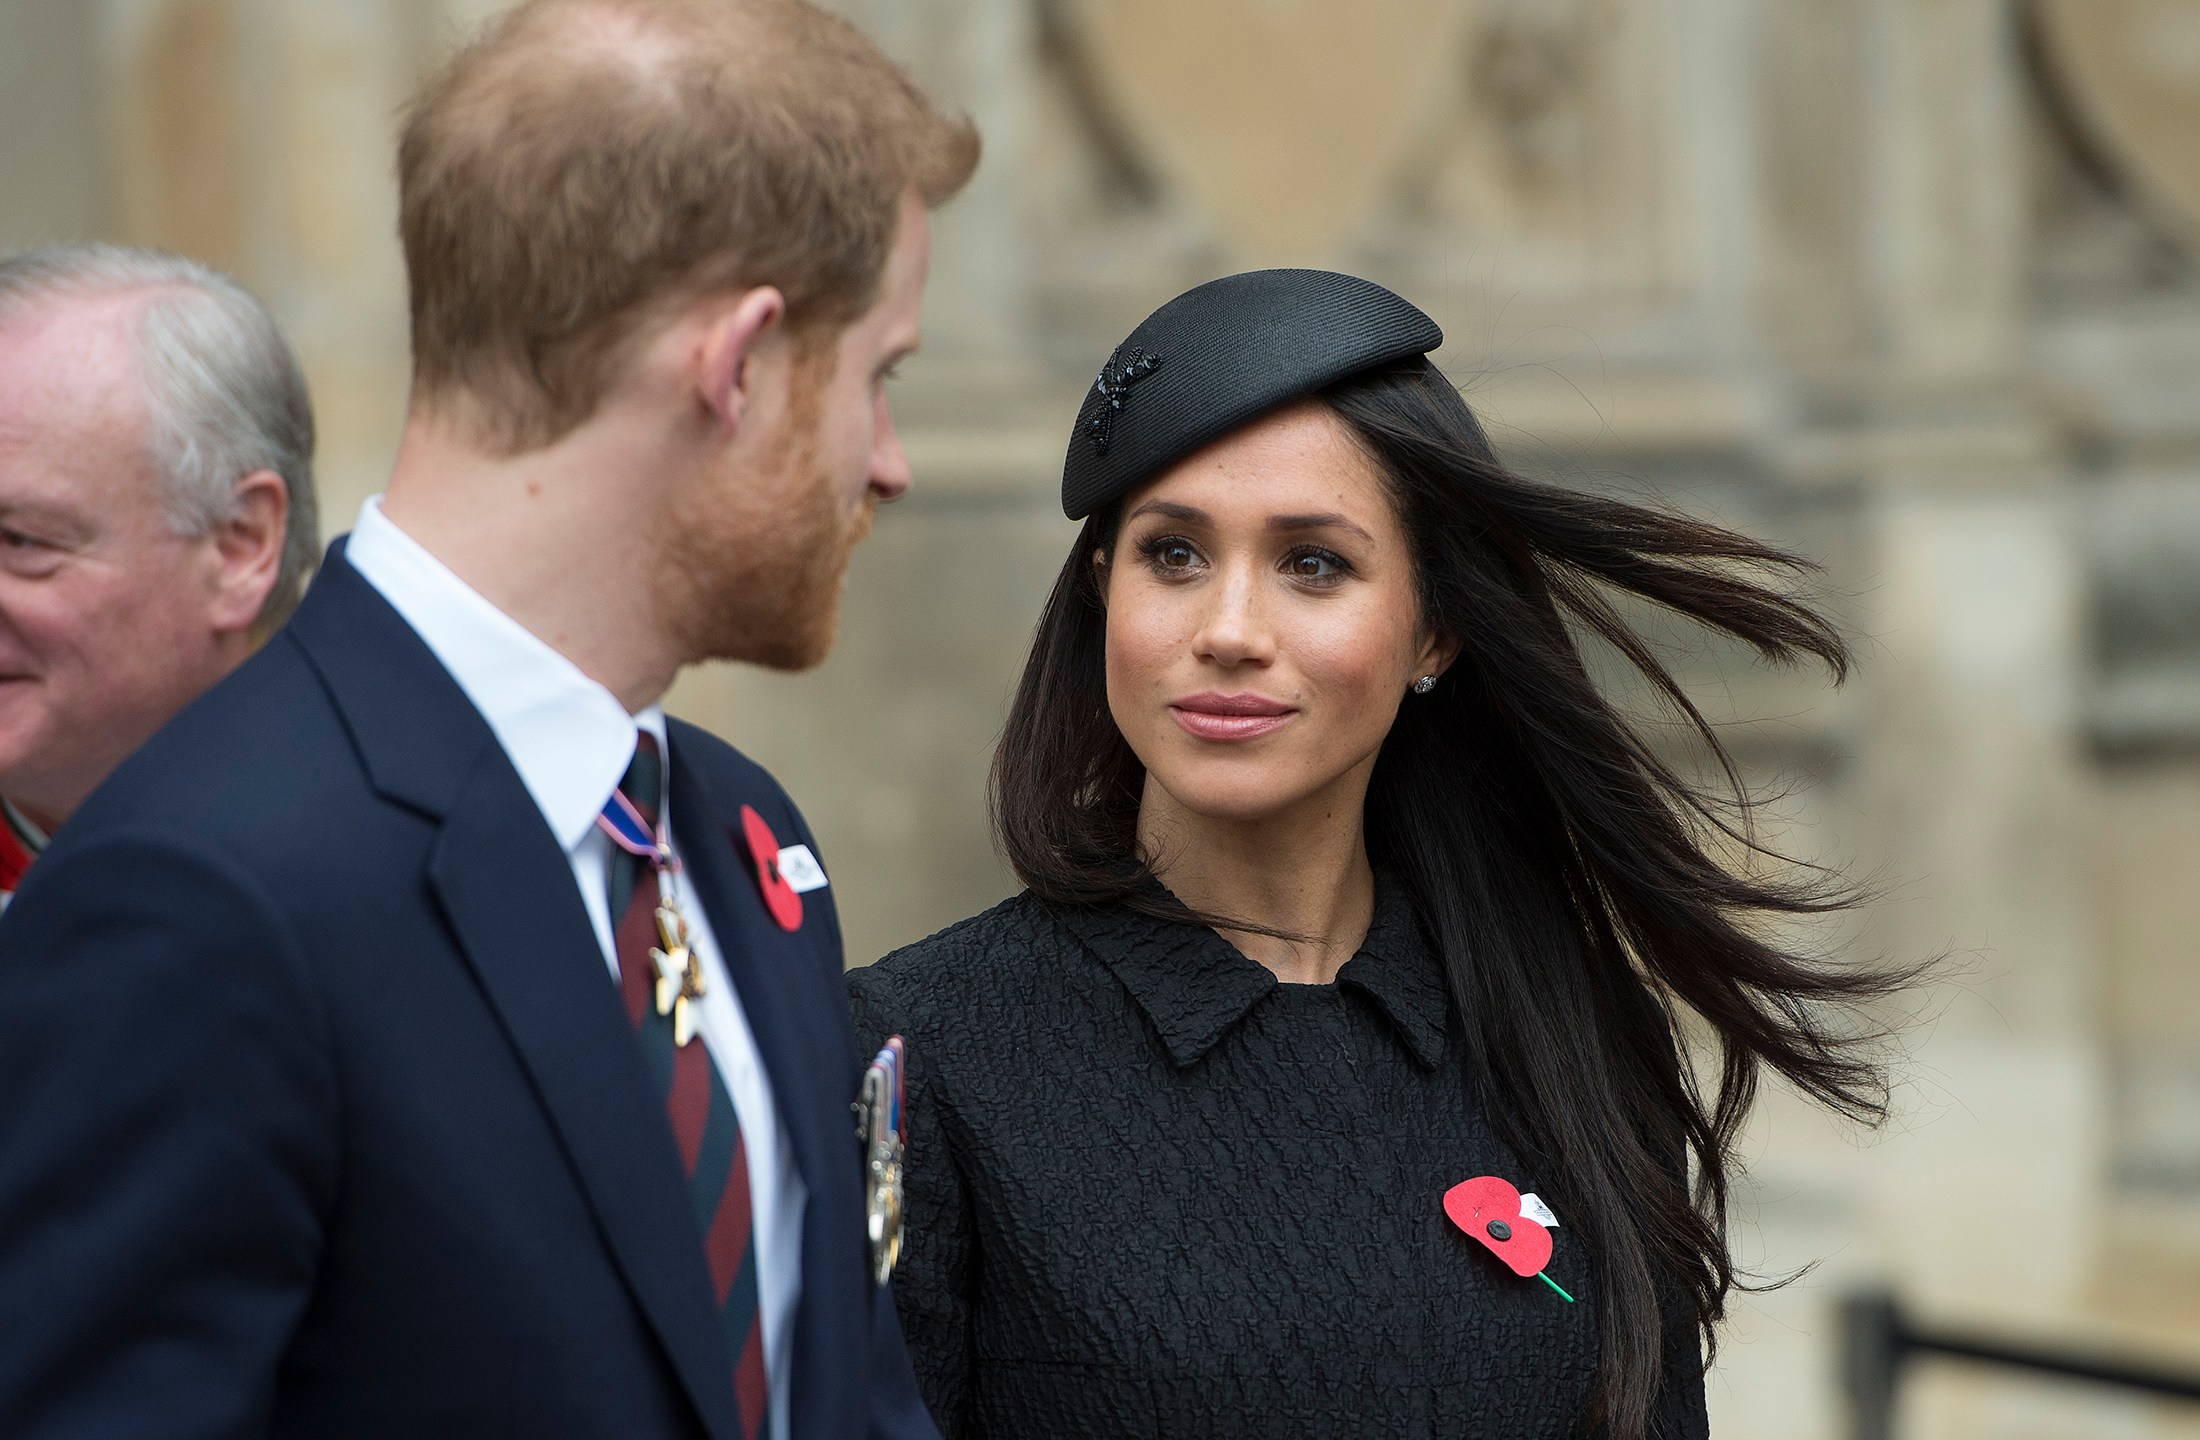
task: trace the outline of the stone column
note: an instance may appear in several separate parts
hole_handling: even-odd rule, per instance
[[[2010,382],[2022,364],[2023,262],[2028,234],[2019,91],[2023,74],[2012,8],[2001,0],[1867,0],[1865,230],[1875,354],[1891,364],[1887,394],[1930,399],[1952,392],[1975,396]]]
[[[1015,195],[1022,142],[1027,134],[1034,44],[1031,0],[940,0],[920,5],[901,0],[827,0],[906,66],[943,106],[967,112],[979,125],[986,147],[981,167],[964,193],[934,218],[933,264],[925,317],[927,352],[954,358],[963,371],[980,364],[1005,376],[1014,372],[1022,334],[1021,256]]]
[[[1849,952],[1907,962],[1945,955],[1943,976],[1897,1010],[1896,1115],[1884,1135],[1859,1139],[1776,1094],[1759,1117],[1737,1246],[1768,1275],[1823,1261],[1810,1281],[1763,1298],[1737,1297],[1737,1329],[1713,1397],[1722,1424],[1768,1440],[1835,1440],[1844,1424],[1835,1381],[1836,1298],[1855,1285],[1886,1283],[1920,1311],[1965,1323],[2069,1330],[2091,1283],[2107,1177],[2106,1096],[2089,873],[2091,807],[2079,712],[2084,600],[2067,477],[2027,391],[2027,174],[2014,9],[1998,0],[1810,0],[1760,18],[1791,82],[1768,86],[1772,219],[1765,320],[1804,402],[1776,449],[1814,492],[1853,505],[1855,560],[1840,573],[1861,664],[1845,748],[1858,762],[1826,795],[1827,817],[1854,827],[1852,864],[1880,890]],[[1909,1385],[1903,1433],[1955,1438],[2028,1432],[2015,1412],[2038,1397],[1998,1377],[1925,1366]]]
[[[270,305],[298,350],[311,386],[319,429],[317,470],[325,527],[345,530],[362,497],[382,487],[402,419],[407,373],[402,273],[395,233],[393,154],[396,117],[418,70],[416,0],[102,0],[102,56],[114,126],[109,162],[118,234],[125,240],[178,250],[236,274]]]
[[[1870,707],[1865,783],[1887,898],[1877,909],[1873,940],[1900,959],[1946,952],[1950,968],[1910,1030],[1900,1112],[1888,1136],[1867,1152],[1861,1224],[1887,1277],[1917,1306],[1978,1322],[2064,1324],[2082,1305],[2106,1177],[2104,1066],[2095,1011],[2096,941],[2086,880],[2089,808],[2078,717],[2082,594],[2066,477],[2020,384],[2027,319],[2025,170],[2014,10],[1998,0],[1872,0],[1868,52],[1865,396],[1876,421],[1860,433],[1867,567],[1862,577]],[[1913,1424],[1936,1436],[2005,1433],[2024,1394],[1966,1376],[1931,1373],[1917,1386]]]
[[[0,146],[0,255],[41,243],[90,239],[105,231],[109,199],[102,153],[102,124],[97,12],[75,0],[15,0],[0,8],[0,134],[7,138]]]

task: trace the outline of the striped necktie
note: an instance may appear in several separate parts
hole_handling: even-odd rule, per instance
[[[658,1093],[665,1106],[704,1237],[704,1251],[729,1353],[734,1357],[733,1379],[743,1440],[767,1434],[770,1385],[764,1356],[750,1187],[741,1128],[730,1095],[701,1034],[684,1046],[676,1045],[673,1016],[659,1014],[655,1001],[658,885],[650,862],[614,845],[609,870],[610,913],[617,918],[615,938],[622,995]],[[653,833],[657,830],[664,785],[664,767],[655,737],[644,731],[619,790]]]

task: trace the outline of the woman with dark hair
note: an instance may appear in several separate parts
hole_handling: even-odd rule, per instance
[[[1849,662],[1824,618],[1765,579],[1802,561],[1693,519],[1524,479],[1503,467],[1464,401],[1427,359],[1441,332],[1381,286],[1326,272],[1269,270],[1209,283],[1155,312],[1110,359],[1081,411],[1065,470],[1064,509],[1085,522],[1048,602],[993,765],[994,823],[1024,893],[849,977],[859,1032],[907,1044],[907,1242],[895,1289],[921,1384],[948,1436],[1704,1436],[1702,1354],[1735,1277],[1724,1231],[1731,1151],[1764,1066],[1836,1111],[1877,1117],[1884,1086],[1838,1015],[1901,981],[1817,964],[1785,947],[1776,921],[1837,909],[1843,893],[1756,848],[1742,795],[1701,791],[1658,754],[1591,681],[1575,637],[1585,630],[1624,656],[1726,762],[1712,729],[1612,603],[1626,593],[1743,640],[1770,661]]]

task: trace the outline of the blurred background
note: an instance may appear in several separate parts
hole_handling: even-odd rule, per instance
[[[1012,889],[986,838],[982,774],[1038,604],[1073,533],[1055,506],[1061,452],[1078,397],[1116,339],[1159,301],[1213,274],[1272,262],[1335,265],[1381,278],[1437,315],[1450,336],[1439,356],[1518,464],[1564,481],[1653,494],[1775,537],[1816,558],[1865,664],[1841,692],[1676,634],[1674,652],[1776,806],[1787,843],[1874,880],[1882,896],[1833,942],[1864,956],[1951,956],[1949,978],[1911,1006],[1892,1125],[1860,1136],[1770,1092],[1750,1138],[1735,1240],[1761,1277],[1817,1267],[1790,1287],[1738,1300],[1710,1393],[1720,1435],[1806,1440],[1844,1435],[1837,1302],[1859,1287],[1890,1285],[1922,1320],[2200,1369],[2200,0],[840,0],[840,7],[985,129],[988,159],[970,191],[939,218],[925,349],[895,395],[919,483],[858,556],[839,652],[816,674],[696,673],[673,704],[761,757],[803,801],[822,839],[857,964],[987,905]],[[302,351],[320,417],[323,507],[333,533],[380,484],[402,417],[407,355],[391,164],[396,111],[419,77],[497,6],[489,0],[0,0],[0,248],[90,236],[167,246],[233,271],[269,300]],[[1899,1434],[1918,1437],[2200,1437],[2200,1407],[1991,1368],[1931,1362],[1904,1381]]]

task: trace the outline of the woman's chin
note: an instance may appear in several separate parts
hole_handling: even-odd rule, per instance
[[[1213,824],[1239,826],[1260,824],[1280,819],[1308,798],[1302,786],[1285,787],[1244,774],[1214,773],[1230,767],[1198,766],[1195,772],[1154,777],[1186,819]]]

